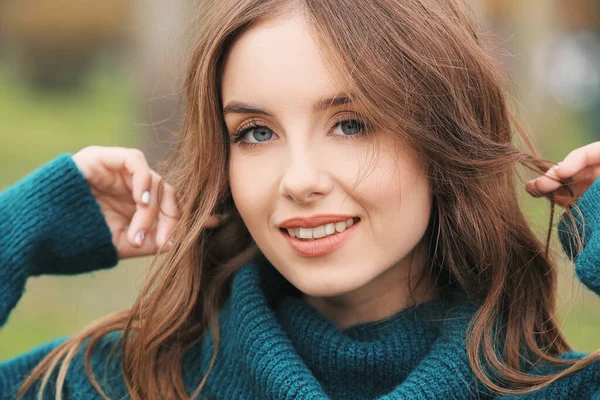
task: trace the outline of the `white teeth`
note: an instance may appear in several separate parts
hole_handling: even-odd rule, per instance
[[[312,237],[312,231],[314,231],[310,228],[297,228],[299,229],[298,234],[297,236],[303,239],[311,239]]]
[[[340,233],[353,226],[354,222],[353,218],[350,218],[344,222],[332,223],[313,228],[288,228],[287,230],[289,234],[292,238],[311,239],[316,239],[320,238],[337,233]]]
[[[335,231],[335,223],[332,223],[325,225],[325,233],[326,235],[330,235],[334,233]]]
[[[312,230],[313,234],[312,235],[313,238],[321,238],[325,236],[326,236],[325,230],[325,226],[320,226],[316,228],[313,228]]]

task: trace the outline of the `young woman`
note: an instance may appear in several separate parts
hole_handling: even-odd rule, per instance
[[[351,2],[339,0],[223,0],[205,5],[201,37],[193,52],[186,86],[187,116],[169,176],[178,200],[165,214],[176,213],[172,246],[155,260],[133,309],[105,317],[71,338],[57,340],[0,365],[1,394],[56,398],[215,399],[452,399],[526,396],[539,399],[588,398],[600,394],[598,353],[586,355],[572,351],[555,320],[556,271],[547,246],[535,237],[518,205],[516,167],[521,164],[545,175],[526,184],[528,192],[567,207],[559,231],[566,253],[575,259],[578,275],[589,288],[600,293],[597,229],[598,220],[600,145],[596,143],[572,152],[558,169],[513,147],[513,131],[530,143],[509,114],[500,77],[465,6],[458,0],[419,0]],[[52,164],[40,180],[57,188],[76,186],[78,202],[66,205],[70,196],[48,196],[53,207],[69,211],[61,228],[52,234],[30,230],[14,239],[0,254],[14,266],[1,271],[0,284],[5,314],[14,306],[28,274],[82,272],[114,263],[114,250],[102,216],[74,172],[62,180]],[[75,215],[83,215],[82,232],[63,233]],[[39,248],[51,249],[47,263],[36,262],[29,255]],[[43,208],[32,211],[35,221],[60,220]],[[131,221],[129,240],[145,229]],[[169,235],[155,232],[154,243],[166,242]],[[214,214],[229,216],[216,224]],[[22,189],[7,194],[18,200]]]

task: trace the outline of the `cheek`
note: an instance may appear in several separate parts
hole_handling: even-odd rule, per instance
[[[234,150],[231,153],[229,165],[229,182],[234,202],[236,207],[249,230],[253,230],[261,222],[267,221],[273,188],[273,174],[265,167],[266,163],[259,157],[242,154]]]
[[[374,239],[378,242],[383,243],[420,240],[429,222],[431,212],[432,196],[428,180],[424,171],[414,158],[409,155],[394,156],[382,152],[376,164],[364,175],[368,177],[362,181],[357,188],[356,197],[365,210],[373,228]]]
[[[430,185],[425,174],[420,168],[412,164],[405,169],[401,170],[397,178],[401,181],[398,185],[400,193],[396,195],[395,200],[397,204],[397,208],[391,208],[386,213],[388,221],[393,221],[388,228],[388,235],[389,241],[397,243],[405,243],[407,250],[415,246],[421,241],[429,223],[431,214],[432,196],[430,189]],[[390,192],[390,196],[394,195]]]

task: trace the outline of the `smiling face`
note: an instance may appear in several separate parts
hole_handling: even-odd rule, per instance
[[[250,233],[263,254],[286,279],[308,296],[321,297],[356,295],[363,292],[359,297],[381,294],[386,290],[405,292],[399,285],[407,273],[410,255],[423,237],[429,221],[432,199],[426,175],[413,152],[382,132],[365,133],[366,122],[360,119],[358,106],[351,103],[345,95],[349,88],[340,87],[326,67],[304,19],[300,16],[260,23],[246,32],[234,43],[227,56],[222,79],[222,100],[227,128],[231,136],[229,179],[234,202]],[[323,228],[293,230],[301,235],[328,236],[310,242],[291,238],[288,230],[280,228],[284,221],[298,217],[305,218],[325,214],[325,218],[312,221],[301,220],[286,226],[319,225]],[[424,266],[424,258],[417,256],[413,258],[412,272],[417,275]],[[342,222],[350,218],[355,222],[351,228],[340,233],[347,225]]]

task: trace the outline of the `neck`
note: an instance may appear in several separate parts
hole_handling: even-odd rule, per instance
[[[418,279],[424,277],[425,265],[425,252],[418,246],[412,253],[365,285],[350,292],[335,296],[327,297],[316,297],[304,295],[304,300],[315,308],[341,330],[357,324],[382,320],[392,316],[407,308],[437,298],[437,293],[433,284],[425,279]],[[408,275],[409,266],[412,262],[411,276]]]

